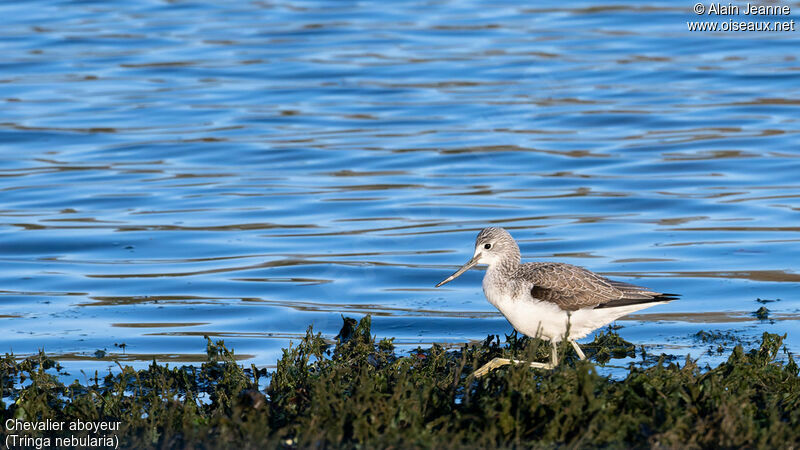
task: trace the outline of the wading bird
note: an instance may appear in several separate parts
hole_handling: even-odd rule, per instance
[[[475,265],[484,264],[489,265],[483,280],[483,290],[488,301],[500,311],[516,330],[530,337],[540,337],[552,343],[551,363],[529,363],[533,367],[551,369],[558,364],[556,345],[563,339],[568,339],[581,359],[585,359],[584,353],[575,341],[627,314],[656,305],[663,304],[676,299],[677,295],[655,292],[643,287],[608,279],[583,268],[564,263],[546,262],[521,263],[520,249],[512,237],[504,228],[490,227],[482,230],[476,238],[474,255],[470,260],[450,276],[435,286],[439,287],[453,280]],[[502,358],[495,358],[475,372],[475,376],[481,376],[498,367],[508,364],[523,362]]]

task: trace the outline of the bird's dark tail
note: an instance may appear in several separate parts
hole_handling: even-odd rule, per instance
[[[681,296],[678,294],[648,292],[649,295],[645,297],[644,292],[639,291],[635,297],[624,297],[619,299],[613,300],[597,305],[594,309],[618,307],[639,304],[653,303],[668,302],[676,300]]]

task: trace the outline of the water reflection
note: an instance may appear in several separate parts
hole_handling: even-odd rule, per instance
[[[477,231],[487,225],[503,226],[515,234],[526,260],[559,260],[659,290],[684,294],[680,300],[621,321],[623,336],[645,346],[689,353],[697,346],[691,336],[704,327],[724,328],[745,336],[793,330],[800,302],[795,293],[800,187],[797,182],[800,87],[797,83],[796,39],[790,34],[711,34],[678,32],[692,12],[668,1],[644,6],[627,0],[611,5],[579,3],[523,7],[513,2],[407,2],[387,8],[378,3],[294,2],[223,5],[206,3],[7,3],[0,6],[5,18],[0,95],[6,106],[0,125],[0,256],[4,269],[0,275],[0,350],[30,355],[43,348],[84,369],[104,369],[112,355],[144,363],[156,359],[195,362],[202,359],[203,335],[225,338],[241,359],[271,366],[289,340],[298,340],[310,323],[330,339],[338,332],[342,315],[374,314],[373,331],[403,343],[461,343],[511,331],[507,323],[483,297],[478,269],[444,291],[431,287],[466,259]],[[759,297],[773,299],[768,322],[752,317]],[[95,353],[122,342],[127,350],[96,359]],[[800,337],[789,331],[789,348],[800,349]]]

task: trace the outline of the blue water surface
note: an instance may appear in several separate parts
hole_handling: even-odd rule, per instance
[[[683,295],[680,301],[647,309],[618,322],[623,337],[654,352],[689,354],[712,363],[722,357],[694,336],[700,330],[732,331],[749,343],[765,332],[788,333],[788,349],[800,351],[797,249],[800,241],[800,69],[798,32],[688,32],[687,20],[727,20],[694,15],[691,2],[525,2],[443,1],[350,2],[334,1],[225,2],[153,1],[37,1],[1,3],[0,124],[0,351],[23,356],[45,349],[74,371],[106,370],[114,357],[141,365],[153,360],[196,363],[204,358],[204,335],[225,340],[246,363],[273,368],[282,347],[304,335],[309,324],[331,339],[341,327],[341,316],[373,315],[373,333],[404,345],[457,344],[511,332],[510,324],[483,298],[478,269],[437,290],[432,287],[472,256],[474,237],[483,226],[503,226],[518,240],[525,260],[555,260],[580,265],[613,278]],[[752,313],[764,304],[770,311],[769,320],[758,320]]]

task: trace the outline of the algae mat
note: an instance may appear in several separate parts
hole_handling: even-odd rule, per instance
[[[759,346],[748,351],[736,345],[727,361],[716,367],[699,367],[691,358],[677,363],[668,355],[646,355],[612,332],[602,333],[586,349],[592,361],[579,361],[563,346],[564,361],[553,371],[533,370],[523,366],[509,366],[477,380],[472,371],[497,355],[532,360],[546,358],[549,343],[511,334],[502,345],[496,337],[452,351],[436,346],[399,355],[390,339],[377,341],[370,332],[370,316],[358,322],[347,317],[333,346],[309,329],[304,340],[284,350],[275,373],[240,366],[222,341],[207,343],[207,361],[199,367],[152,364],[146,371],[120,365],[118,372],[64,385],[60,365],[43,354],[20,361],[7,354],[1,361],[3,441],[14,446],[117,446],[125,448],[414,448],[671,447],[694,448],[741,447],[794,447],[800,440],[800,379],[796,362],[785,351],[781,336],[765,333]],[[641,356],[619,380],[598,374],[596,364],[633,355]]]

